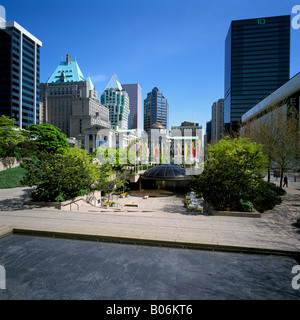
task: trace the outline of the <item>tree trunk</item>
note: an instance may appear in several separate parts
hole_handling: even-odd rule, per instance
[[[269,156],[268,158],[268,182],[270,182],[271,172],[271,160]]]
[[[283,172],[284,174],[283,169],[282,167],[280,170],[280,188],[282,188],[283,182],[282,184],[283,180]]]

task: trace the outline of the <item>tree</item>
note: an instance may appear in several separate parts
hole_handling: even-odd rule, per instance
[[[244,203],[252,200],[255,189],[262,178],[266,165],[267,159],[262,150],[262,146],[250,141],[250,139],[241,137],[232,139],[226,137],[212,147],[209,144],[209,157],[204,166],[203,172],[198,176],[192,180],[191,185],[193,190],[200,195],[214,207],[218,210],[240,210]]]
[[[252,140],[263,145],[263,152],[268,156],[268,181],[270,181],[270,170],[273,164],[278,166],[280,170],[280,187],[282,187],[283,175],[285,171],[294,167],[300,153],[299,118],[298,112],[294,108],[289,106],[289,105],[282,107],[275,105],[269,113],[244,125],[240,133],[245,137],[249,137]]]
[[[36,190],[33,191],[32,196],[33,199],[43,201],[63,201],[82,195],[89,193],[91,190],[100,189],[104,186],[108,179],[109,171],[104,166],[103,168],[94,163],[92,157],[84,150],[76,148],[70,148],[64,154],[56,153],[40,153],[39,158],[25,159],[21,166],[27,170],[27,172],[22,182],[27,185],[32,186],[37,186]]]
[[[14,163],[16,155],[20,149],[20,144],[26,141],[28,137],[25,132],[18,127],[14,125],[15,120],[5,116],[3,114],[0,118],[0,159],[4,165],[6,167],[10,166]]]
[[[65,134],[61,132],[59,128],[52,125],[44,123],[45,124],[34,124],[28,127],[27,126],[27,130],[30,134],[30,136],[33,142],[37,147],[39,151],[46,152],[64,152],[69,149],[68,141]]]

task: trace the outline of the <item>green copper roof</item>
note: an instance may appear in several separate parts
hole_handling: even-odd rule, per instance
[[[113,76],[106,87],[106,89],[117,89],[121,91],[122,91],[122,87],[119,81],[117,76],[114,74]]]
[[[85,81],[86,81],[76,61],[62,61],[48,80],[47,83],[72,82]],[[64,78],[64,81],[62,81],[62,78]]]
[[[89,90],[95,90],[95,88],[89,75],[88,78],[85,80],[89,82]]]

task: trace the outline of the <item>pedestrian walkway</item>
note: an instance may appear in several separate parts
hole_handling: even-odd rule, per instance
[[[261,218],[212,216],[187,212],[183,206],[183,197],[177,196],[143,199],[139,199],[140,203],[144,202],[146,206],[124,211],[112,210],[103,211],[95,209],[83,212],[69,212],[48,208],[34,208],[24,205],[22,200],[30,194],[30,188],[0,189],[0,224],[5,232],[10,228],[16,233],[63,237],[78,239],[84,239],[147,244],[163,246],[171,246],[245,252],[257,252],[280,254],[296,254],[300,252],[300,228],[296,225],[297,218],[300,214],[300,190],[289,185],[287,189],[288,194],[283,197],[284,201],[273,210],[263,214]]]

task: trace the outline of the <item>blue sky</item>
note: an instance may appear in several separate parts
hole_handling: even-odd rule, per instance
[[[42,41],[41,56],[41,82],[47,81],[66,54],[71,54],[72,59],[76,59],[85,77],[91,76],[100,97],[113,74],[117,75],[121,83],[139,83],[142,89],[144,99],[149,91],[155,86],[159,88],[168,100],[170,108],[169,125],[179,125],[183,121],[199,122],[205,129],[205,123],[211,119],[211,104],[224,96],[224,45],[228,29],[232,20],[264,17],[291,14],[293,19],[292,6],[300,5],[300,1],[280,0],[213,0],[207,1],[191,0],[38,0],[0,0],[0,4],[6,8],[6,21],[14,20]],[[300,71],[300,30],[291,29],[291,77]]]

